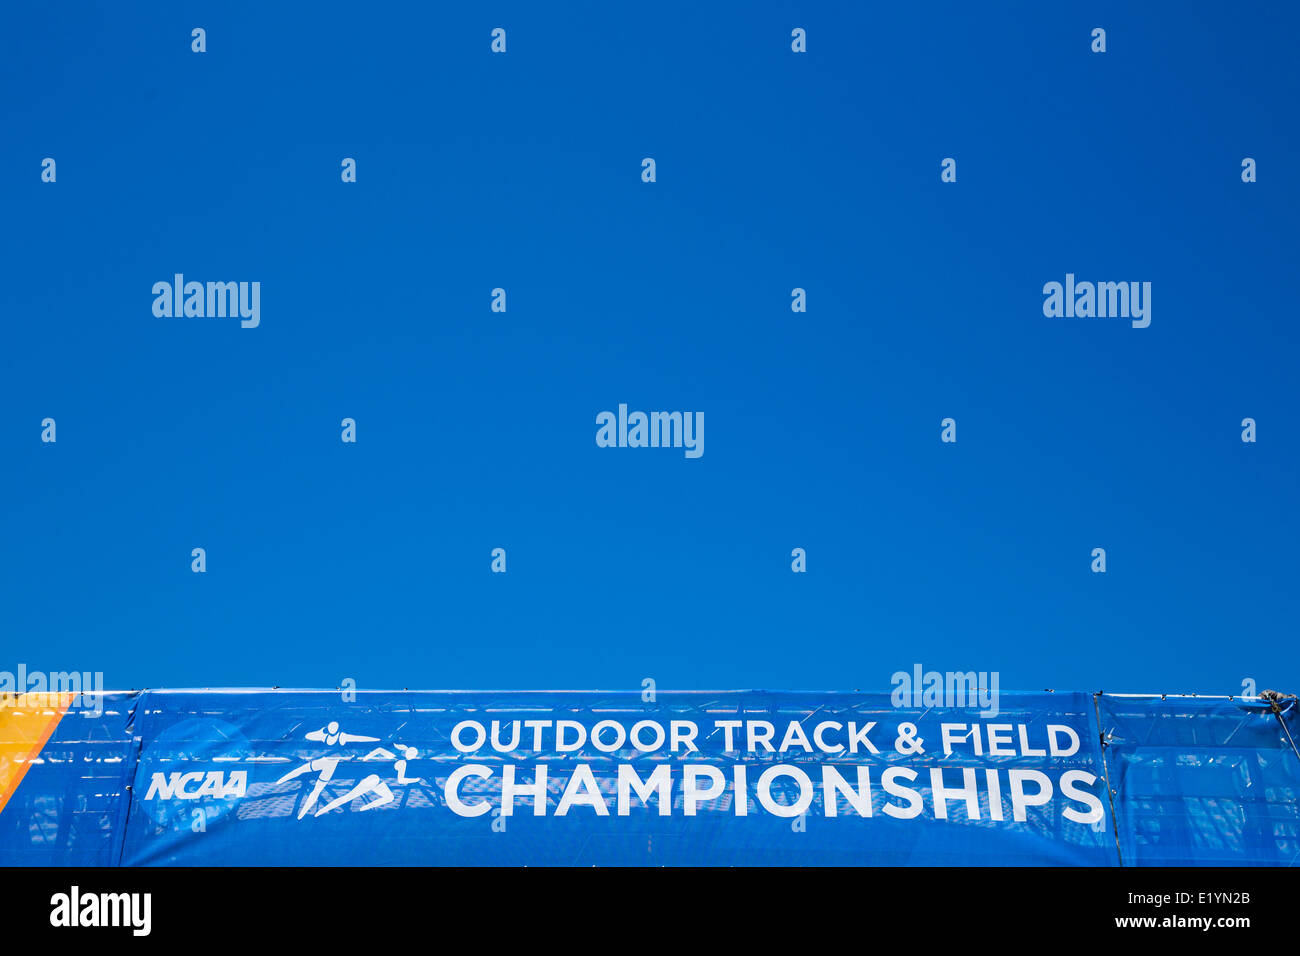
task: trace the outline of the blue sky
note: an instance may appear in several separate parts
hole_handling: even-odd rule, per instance
[[[309,15],[248,2],[5,7],[0,52],[2,251],[0,669],[101,670],[109,687],[258,685],[462,688],[712,688],[887,689],[894,670],[998,670],[1003,688],[1239,693],[1243,683],[1297,690],[1296,335],[1296,8],[1171,4],[930,4],[492,5],[485,7],[314,4]],[[1042,286],[1069,273],[1096,281],[1151,281],[1152,324],[1044,318]],[[623,402],[633,409],[703,411],[706,451],[597,448],[595,416]],[[261,281],[261,323],[153,316],[151,285],[178,272],[198,281]],[[488,51],[492,27],[507,29],[507,54]],[[957,419],[957,444],[939,442],[942,418]],[[340,182],[342,157],[358,160],[358,182]],[[792,28],[807,29],[808,53],[790,52]],[[940,183],[942,158],[957,159],[958,182]],[[191,548],[206,548],[208,572],[191,573]],[[494,547],[507,549],[507,574],[489,572]],[[339,441],[343,417],[357,420],[357,444]],[[792,288],[807,289],[808,312],[790,312]],[[808,573],[791,573],[793,547],[807,549]],[[57,419],[57,444],[39,441],[44,417]],[[207,53],[190,52],[193,27],[207,29]],[[507,289],[507,312],[489,311],[492,288]],[[1094,547],[1107,549],[1107,573],[1089,571]],[[1240,181],[1245,156],[1257,159],[1259,182]],[[1258,421],[1258,443],[1239,440],[1246,416]],[[57,182],[41,183],[42,158],[57,160]],[[1107,53],[1089,51],[1096,26],[1107,29]],[[657,183],[640,181],[645,156],[657,160]]]

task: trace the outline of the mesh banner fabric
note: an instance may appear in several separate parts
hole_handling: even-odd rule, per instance
[[[68,695],[10,697],[0,711],[0,865],[863,865],[1052,865],[1291,864],[1300,852],[1295,700],[1120,697],[1082,693],[1002,693],[993,707],[898,706],[887,693],[659,692],[652,701],[635,692],[364,692],[273,690],[191,691],[150,690],[77,700]]]

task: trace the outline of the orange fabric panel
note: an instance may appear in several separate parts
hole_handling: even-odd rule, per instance
[[[0,813],[16,790],[34,759],[38,756],[75,696],[70,693],[28,693],[24,694],[7,694],[0,697]]]

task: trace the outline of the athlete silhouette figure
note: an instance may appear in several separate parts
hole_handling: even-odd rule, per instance
[[[350,790],[317,810],[314,816],[320,816],[348,803],[360,796],[374,794],[375,798],[359,808],[360,812],[390,803],[395,799],[391,789],[377,774],[368,774]],[[283,783],[309,771],[315,771],[320,775],[311,793],[300,809],[297,819],[302,819],[314,805],[345,755],[339,754],[316,759],[284,775],[277,783]],[[401,753],[401,757],[384,748],[376,748],[360,759],[364,761],[377,759],[392,760],[397,773],[397,784],[404,785],[424,782],[421,778],[408,778],[406,774],[407,762],[419,755],[416,748],[395,743],[396,749]],[[340,733],[338,722],[331,722],[327,727],[305,734],[306,739],[341,746],[351,742],[377,742],[379,738]]]

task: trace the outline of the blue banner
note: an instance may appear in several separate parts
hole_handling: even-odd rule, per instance
[[[1078,693],[1002,693],[993,708],[901,706],[888,694],[757,692],[611,692],[384,692],[380,691],[154,691],[104,695],[95,707],[11,707],[0,713],[0,766],[21,769],[0,814],[0,864],[64,865],[1092,865],[1290,862],[1297,852],[1296,796],[1300,767],[1286,731],[1294,732],[1294,699],[1275,714],[1267,702],[1111,697]]]

